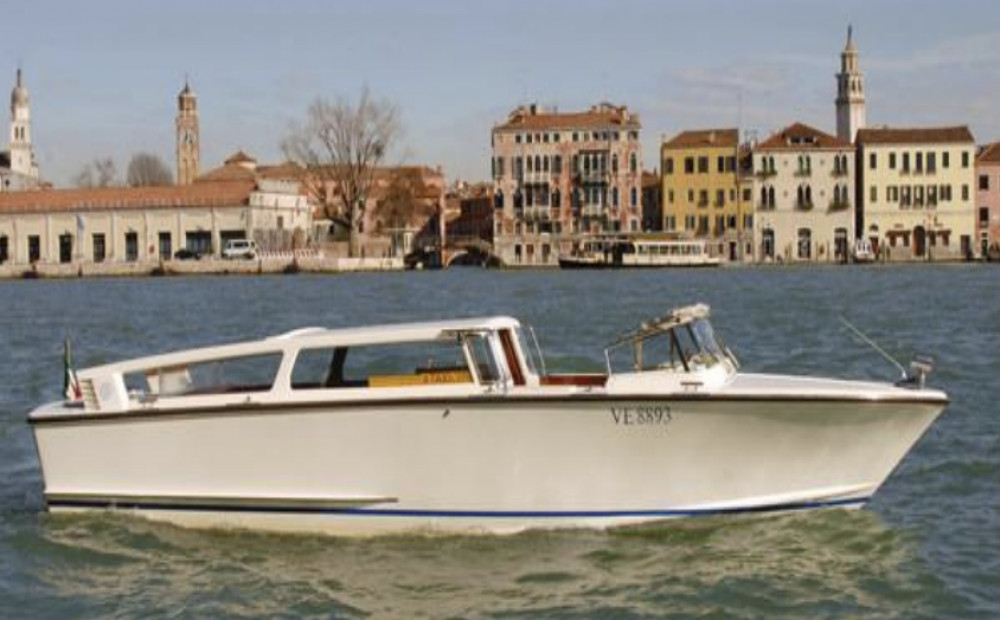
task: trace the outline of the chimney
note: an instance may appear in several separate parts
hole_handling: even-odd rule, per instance
[[[713,129],[709,134],[708,140],[709,144],[714,145],[716,141],[716,133]]]

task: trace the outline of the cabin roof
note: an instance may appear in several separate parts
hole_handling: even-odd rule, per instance
[[[81,376],[90,377],[110,372],[134,372],[146,369],[175,366],[236,357],[282,353],[287,350],[344,346],[353,346],[428,341],[446,338],[455,333],[518,327],[520,323],[517,319],[506,316],[487,317],[329,329],[316,327],[299,329],[258,340],[192,349],[144,357],[86,369],[81,372]]]

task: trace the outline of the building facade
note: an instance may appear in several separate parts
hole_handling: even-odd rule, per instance
[[[587,236],[605,233],[640,232],[642,216],[641,195],[642,156],[639,136],[641,125],[639,116],[626,107],[601,103],[584,112],[560,113],[534,105],[519,107],[510,113],[507,121],[494,127],[492,133],[492,174],[495,189],[494,252],[506,265],[553,266],[558,265],[558,254],[569,250]]]
[[[847,262],[853,245],[855,222],[853,206],[855,157],[852,144],[799,122],[780,131],[753,149],[755,211],[754,230],[754,244],[757,260],[765,262]]]
[[[16,81],[11,93],[10,116],[8,139],[8,150],[0,152],[0,191],[13,191],[36,188],[39,183],[39,171],[33,148],[32,137],[29,93],[23,82],[22,70],[18,69],[16,75]]]
[[[736,128],[683,131],[661,145],[663,219],[663,230],[685,238],[699,238],[711,241],[710,248],[713,253],[735,260],[744,253],[744,240],[749,238],[752,205],[745,201],[741,185],[739,132]]]
[[[172,259],[176,251],[183,247],[202,253],[218,252],[228,238],[249,238],[249,197],[254,188],[252,183],[217,183],[177,187],[105,188],[11,192],[0,195],[0,264],[138,262],[155,262]]]
[[[858,60],[858,52],[852,40],[852,29],[849,25],[846,45],[841,54],[841,71],[836,75],[837,83],[837,97],[835,101],[837,124],[837,137],[842,140],[851,143],[855,141],[858,130],[866,126],[866,110],[864,77],[860,71]]]
[[[976,159],[976,237],[981,255],[993,258],[1000,257],[1000,142],[985,146]]]
[[[189,185],[200,175],[200,132],[197,105],[197,97],[187,82],[178,96],[178,109],[175,122],[176,134],[177,185]]]
[[[859,130],[857,137],[858,205],[857,232],[867,236],[883,260],[908,260],[963,259],[976,252],[974,199],[975,165],[975,145],[972,134],[966,126],[922,128],[872,128]]]

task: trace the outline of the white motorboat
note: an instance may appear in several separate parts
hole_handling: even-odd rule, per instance
[[[578,242],[572,250],[559,256],[560,267],[566,269],[645,268],[692,267],[717,267],[722,263],[719,258],[710,255],[706,241],[697,239],[689,240],[664,238],[655,236],[636,236],[632,237],[597,237]]]
[[[742,373],[734,356],[711,329],[706,305],[695,305],[646,322],[605,349],[607,373],[547,374],[532,335],[513,318],[499,317],[346,329],[308,328],[257,341],[158,355],[79,371],[78,397],[40,407],[29,414],[44,477],[46,503],[52,512],[117,509],[190,526],[237,527],[363,535],[414,530],[512,532],[532,528],[624,526],[677,517],[861,506],[870,498],[949,402],[945,393],[923,386],[923,374],[897,384]]]

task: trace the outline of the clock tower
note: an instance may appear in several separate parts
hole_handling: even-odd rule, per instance
[[[176,123],[177,185],[190,185],[199,174],[200,148],[199,124],[197,108],[197,97],[190,87],[186,79],[184,89],[178,94],[178,110]]]

